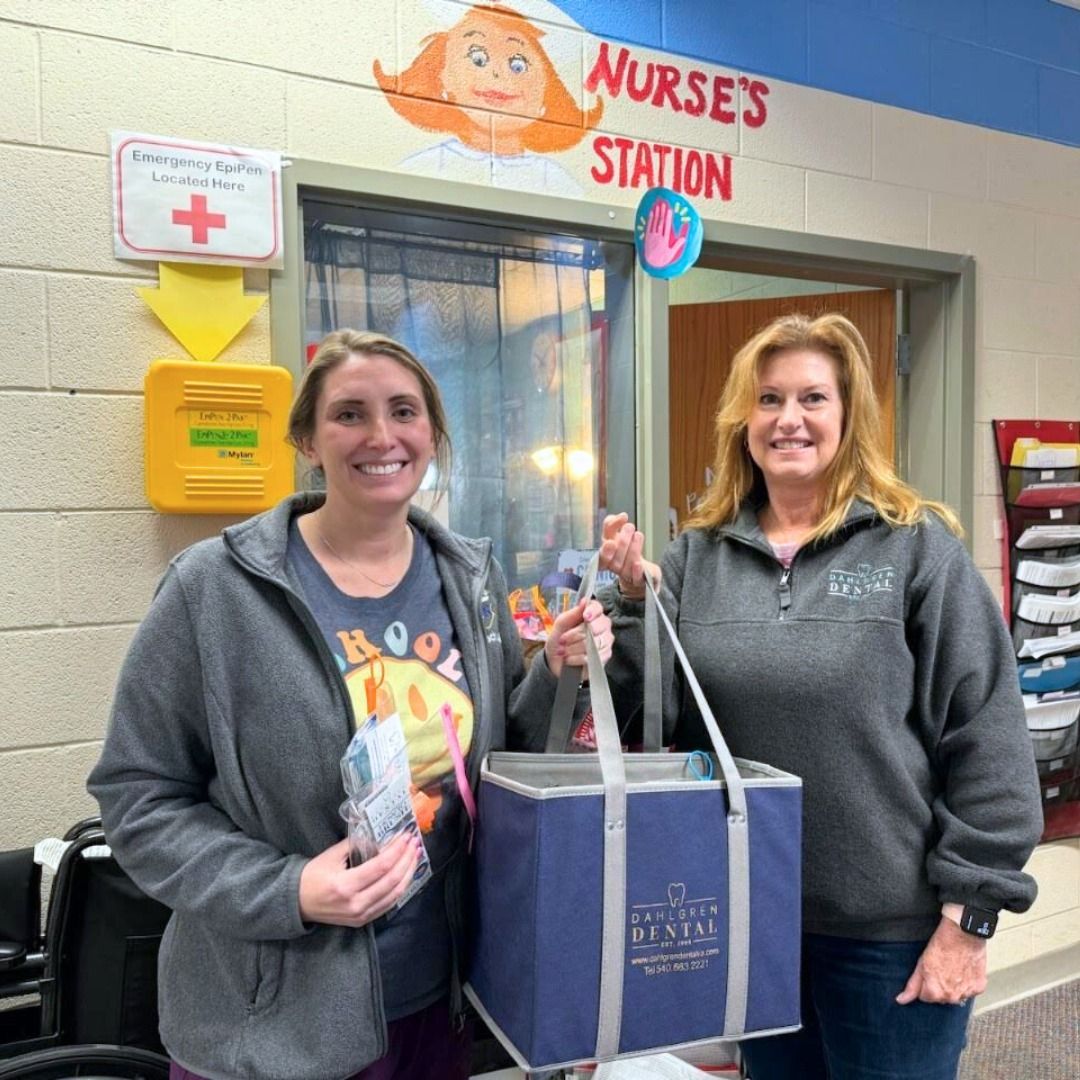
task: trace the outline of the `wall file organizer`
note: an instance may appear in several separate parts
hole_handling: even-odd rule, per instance
[[[1018,658],[1020,686],[1024,699],[1027,724],[1037,761],[1045,824],[1043,840],[1080,835],[1080,563],[1080,421],[997,420],[993,423],[1003,502],[1003,568],[1004,606]]]

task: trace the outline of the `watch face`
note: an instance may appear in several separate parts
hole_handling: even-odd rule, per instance
[[[992,937],[995,931],[998,917],[996,913],[968,906],[964,908],[960,926],[966,932],[985,939]]]

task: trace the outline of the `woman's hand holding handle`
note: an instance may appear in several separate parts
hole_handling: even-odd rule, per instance
[[[558,678],[564,664],[580,667],[586,666],[586,634],[592,634],[603,664],[607,663],[611,656],[613,643],[613,633],[610,619],[603,611],[601,604],[595,599],[580,602],[556,618],[551,632],[545,644],[546,659],[551,672]]]
[[[628,514],[622,513],[616,515],[608,515],[603,521],[599,565],[601,570],[609,570],[616,574],[620,593],[629,599],[642,600],[645,595],[645,574],[648,573],[656,588],[660,588],[661,572],[658,565],[643,557],[644,536],[629,519]]]

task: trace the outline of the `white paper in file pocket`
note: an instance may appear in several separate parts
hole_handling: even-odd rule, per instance
[[[1019,562],[1015,577],[1020,582],[1046,588],[1069,588],[1080,586],[1080,558],[1068,558],[1056,560],[1023,559]]]
[[[1025,715],[1028,732],[1048,731],[1067,727],[1080,718],[1080,692],[1073,691],[1042,695],[1040,699],[1033,703],[1025,702]]]
[[[1046,636],[1028,639],[1022,642],[1017,654],[1020,659],[1040,659],[1049,655],[1073,652],[1080,649],[1080,632],[1074,632],[1066,635]]]
[[[1036,525],[1027,527],[1016,542],[1016,548],[1026,550],[1061,547],[1080,543],[1080,524],[1074,525],[1064,524],[1062,525]]]
[[[1064,597],[1033,594],[1029,594],[1022,597],[1017,609],[1017,616],[1031,623],[1058,626],[1080,622],[1080,595],[1072,595]]]
[[[1080,694],[1073,693],[1044,695],[1040,701],[1033,705],[1025,705],[1027,728],[1032,741],[1036,759],[1046,761],[1069,754],[1076,748],[1078,723],[1080,716]]]

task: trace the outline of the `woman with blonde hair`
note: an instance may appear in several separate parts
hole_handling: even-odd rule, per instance
[[[734,753],[798,774],[804,779],[803,1029],[799,1033],[747,1040],[742,1049],[753,1079],[950,1080],[955,1076],[972,1000],[986,985],[986,945],[1000,910],[1023,911],[1034,901],[1035,883],[1021,871],[1042,829],[1040,802],[1011,643],[995,600],[958,538],[959,524],[948,507],[926,500],[898,478],[882,446],[868,350],[855,325],[839,314],[783,316],[764,328],[738,352],[717,411],[714,481],[692,519],[656,568],[642,557],[643,535],[622,515],[605,520],[601,563],[619,576],[604,600],[613,615],[617,643],[609,670],[617,708],[628,716],[641,698],[644,575],[663,580],[660,595]],[[664,728],[682,751],[708,747],[701,720],[664,655]]]

